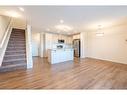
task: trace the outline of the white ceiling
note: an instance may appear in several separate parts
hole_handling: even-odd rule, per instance
[[[106,27],[113,25],[115,25],[117,21],[122,20],[120,19],[125,19],[127,16],[127,6],[24,6],[22,7],[26,10],[21,14],[27,16],[30,20],[30,22],[33,28],[37,29],[43,32],[47,31],[47,29],[50,29],[50,32],[57,32],[56,28],[55,30],[55,25],[61,24],[60,23],[61,18],[63,21],[64,19],[64,24],[70,27],[73,27],[73,30],[68,32],[72,34],[73,34],[77,32],[81,32],[81,31],[97,29],[97,26],[100,25],[105,28]],[[2,7],[4,6],[0,7],[0,10],[4,9],[5,10],[12,10],[12,9],[17,11],[18,10],[17,6],[13,7]]]

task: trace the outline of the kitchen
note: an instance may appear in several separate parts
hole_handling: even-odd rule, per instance
[[[80,44],[76,44],[74,42],[75,40],[79,40],[80,39],[80,35],[79,34],[73,35],[58,34],[52,33],[36,32],[32,32],[32,54],[35,58],[35,56],[39,57],[43,57],[47,58],[48,62],[52,64],[59,63],[67,61],[73,61],[74,59],[74,57],[80,57],[80,48]],[[76,46],[77,45],[77,48],[73,46]],[[77,56],[77,52],[78,54],[79,56]]]

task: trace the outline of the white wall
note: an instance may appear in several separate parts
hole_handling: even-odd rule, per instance
[[[29,22],[26,23],[25,19],[17,18],[12,18],[12,25],[10,25],[14,28],[22,29],[26,29],[26,25],[27,26],[26,24]]]
[[[53,34],[47,33],[45,35],[45,39],[46,49],[52,49],[52,45],[53,41],[52,36],[53,38]]]
[[[40,57],[45,57],[45,34],[44,33],[40,33]]]
[[[39,56],[40,54],[39,55],[40,49],[40,33],[36,32],[32,32],[32,56]]]
[[[1,43],[4,35],[6,31],[7,26],[8,26],[10,19],[9,17],[3,16],[0,15],[0,43]]]
[[[87,48],[88,53],[87,56],[90,57],[100,59],[107,60],[115,62],[123,63],[127,64],[127,40],[126,42],[127,38],[127,25],[120,25],[118,26],[112,27],[105,29],[101,30],[104,32],[104,36],[102,37],[97,37],[96,35],[96,31],[90,32],[88,32],[88,50]]]
[[[81,44],[81,48],[80,46],[81,50],[81,58],[83,58],[87,57],[88,53],[88,37],[87,32],[81,32],[79,36],[80,36]]]

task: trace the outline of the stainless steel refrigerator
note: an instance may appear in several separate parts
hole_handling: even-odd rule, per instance
[[[80,39],[74,39],[73,42],[74,54],[75,57],[80,57]]]

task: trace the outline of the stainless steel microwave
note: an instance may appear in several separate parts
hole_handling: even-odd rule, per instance
[[[58,40],[58,43],[64,43],[64,40]]]

